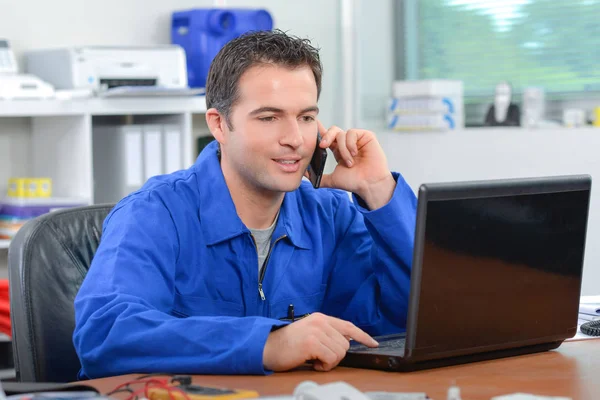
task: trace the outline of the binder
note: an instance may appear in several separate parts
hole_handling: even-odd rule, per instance
[[[163,164],[161,148],[162,146],[162,125],[143,125],[144,147],[144,178],[147,180],[152,177],[163,173]]]
[[[125,182],[126,190],[137,188],[143,184],[142,169],[142,133],[139,126],[125,126],[120,128],[120,134],[124,135],[124,146],[125,176]]]
[[[141,125],[128,125],[124,126],[98,126],[93,128],[93,164],[94,186],[94,203],[110,203],[118,201],[128,194],[142,186],[144,177],[143,168],[143,139]]]
[[[181,128],[177,125],[165,125],[164,128],[163,140],[164,158],[165,161],[164,166],[164,173],[168,174],[179,170],[183,168]]]

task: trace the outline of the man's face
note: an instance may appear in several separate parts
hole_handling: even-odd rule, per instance
[[[222,145],[222,163],[227,163],[228,170],[247,187],[262,192],[285,192],[297,189],[306,170],[316,145],[317,129],[317,87],[313,73],[308,66],[291,69],[281,66],[266,64],[252,67],[243,74],[238,84],[240,95],[230,114],[233,131],[225,130],[226,140]]]

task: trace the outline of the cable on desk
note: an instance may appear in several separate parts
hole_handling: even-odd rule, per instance
[[[172,384],[174,381],[173,379],[157,378],[154,376],[174,376],[171,374],[149,374],[120,384],[110,392],[106,394],[108,396],[115,393],[126,392],[130,393],[126,400],[137,400],[139,396],[143,394],[145,398],[150,398],[149,389],[157,388],[166,390],[170,400],[176,400],[176,399],[172,392],[179,392],[185,400],[191,400],[187,394],[182,388]],[[191,381],[191,377],[189,376],[176,375],[177,381],[175,382],[184,382]],[[141,388],[135,390],[130,386],[144,384]]]
[[[178,383],[182,386],[191,385],[192,381],[192,377],[189,375],[181,375],[169,373],[152,373],[148,374],[142,375],[136,378],[136,380],[141,380],[152,377],[162,376],[166,376],[171,377],[170,383]]]
[[[589,321],[581,325],[580,328],[581,332],[589,336],[600,336],[600,320],[595,320],[597,321]]]
[[[127,392],[131,394],[135,393],[134,392],[132,389],[128,388],[123,388],[119,389],[113,390],[105,394],[106,396],[110,396],[117,393]]]

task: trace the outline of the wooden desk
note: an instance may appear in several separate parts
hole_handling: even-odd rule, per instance
[[[258,391],[262,396],[282,394],[291,394],[297,384],[305,380],[311,380],[321,384],[336,381],[345,381],[364,391],[381,391],[426,392],[432,399],[445,400],[448,386],[454,381],[460,386],[463,400],[489,399],[494,396],[519,392],[553,396],[565,396],[574,399],[600,399],[600,339],[592,340],[565,342],[555,351],[463,365],[406,373],[393,373],[359,369],[339,368],[325,373],[308,370],[299,370],[267,376],[194,376],[194,382],[198,384],[233,388],[252,389]],[[86,381],[105,394],[120,383],[133,379],[138,375],[128,375],[116,377]]]

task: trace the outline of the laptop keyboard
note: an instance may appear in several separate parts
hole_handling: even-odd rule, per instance
[[[359,351],[373,354],[388,353],[392,351],[395,353],[404,353],[405,347],[405,338],[403,337],[398,339],[384,340],[379,342],[379,346],[376,348],[370,348],[361,344],[354,344],[350,347],[350,351]]]

